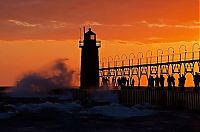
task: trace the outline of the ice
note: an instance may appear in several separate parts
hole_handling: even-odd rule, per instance
[[[3,119],[7,119],[15,115],[15,113],[13,112],[0,112],[0,120]]]
[[[83,113],[91,115],[101,115],[114,118],[128,118],[142,116],[149,116],[157,113],[157,112],[153,110],[143,109],[144,110],[140,109],[139,109],[135,107],[126,107],[122,105],[118,104],[110,104],[112,105],[98,106],[94,107],[82,112]]]
[[[66,100],[72,100],[73,98],[72,94],[70,94],[63,96],[59,96],[58,99],[61,100],[65,101]]]
[[[59,111],[67,112],[75,110],[77,110],[81,109],[81,105],[74,103],[67,103],[63,104],[55,103],[50,103],[46,102],[48,103],[34,104],[26,104],[18,105],[16,106],[16,110],[19,112],[28,112],[37,113],[43,111],[41,110],[46,110],[51,109]]]
[[[33,104],[19,104],[15,106],[13,106],[17,114],[18,113],[39,113],[46,110],[53,110],[61,112],[65,112],[69,113],[74,112],[78,113],[83,114],[86,116],[93,116],[100,115],[104,117],[106,117],[118,119],[129,118],[143,116],[150,116],[155,114],[158,113],[157,111],[153,110],[151,106],[149,104],[132,106],[133,107],[128,107],[115,103],[113,103],[109,105],[97,106],[89,108],[85,108],[80,105],[81,104],[73,103],[55,103],[45,102],[47,103]],[[4,112],[0,113],[0,119],[5,119],[15,115],[15,112]]]

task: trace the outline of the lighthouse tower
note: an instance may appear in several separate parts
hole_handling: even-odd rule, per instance
[[[81,89],[86,89],[95,88],[99,87],[99,63],[98,48],[102,47],[101,46],[101,42],[96,40],[96,35],[93,31],[92,33],[91,27],[86,33],[84,27],[84,39],[82,42],[80,39],[79,44],[79,48],[81,48],[81,75],[80,77]]]

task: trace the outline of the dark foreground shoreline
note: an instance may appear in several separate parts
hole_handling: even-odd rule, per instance
[[[94,116],[86,116],[82,114],[78,113],[71,113],[60,112],[52,110],[46,110],[39,113],[22,113],[18,114],[10,119],[0,120],[0,131],[3,132],[61,132],[180,132],[199,132],[200,128],[200,115],[192,113],[169,112],[163,111],[158,114],[153,116],[141,117],[137,117],[126,119],[114,119],[98,115]]]
[[[119,119],[113,118],[100,115],[87,115],[76,110],[70,112],[60,111],[53,109],[45,109],[38,112],[30,112],[26,111],[22,112],[18,112],[13,116],[9,118],[4,119],[0,119],[0,132],[200,132],[200,115],[198,111],[197,113],[191,112],[186,112],[182,110],[179,111],[170,109],[166,110],[167,109],[157,108],[155,109],[160,112],[156,113],[158,114],[148,116],[132,117],[133,118]],[[63,99],[59,97],[27,97],[29,98],[21,97],[16,97],[2,96],[0,102],[0,106],[3,106],[7,104],[12,104],[9,106],[5,108],[7,109],[2,109],[2,111],[16,111],[11,105],[20,104],[33,104],[31,103],[38,104],[47,102],[58,103],[64,103],[71,102],[71,99]]]

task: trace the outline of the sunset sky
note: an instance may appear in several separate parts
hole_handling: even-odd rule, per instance
[[[185,44],[189,51],[195,42],[199,42],[200,34],[200,21],[199,10],[200,4],[199,0],[1,0],[0,3],[0,85],[14,85],[16,80],[20,78],[25,73],[32,71],[36,71],[42,68],[56,60],[62,58],[68,58],[67,64],[71,68],[76,71],[77,76],[79,74],[80,60],[80,50],[78,46],[78,41],[80,37],[79,29],[84,26],[88,27],[90,25],[97,34],[97,38],[102,41],[102,47],[100,50],[100,58],[108,56],[114,56],[117,54],[130,53],[145,52],[150,49],[156,54],[156,49],[162,48],[166,54],[167,47],[173,46],[178,52],[178,49],[181,44]]]

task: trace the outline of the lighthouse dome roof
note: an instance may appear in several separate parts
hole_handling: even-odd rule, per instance
[[[84,34],[91,35],[96,35],[92,30],[90,27],[88,30],[89,31]]]

